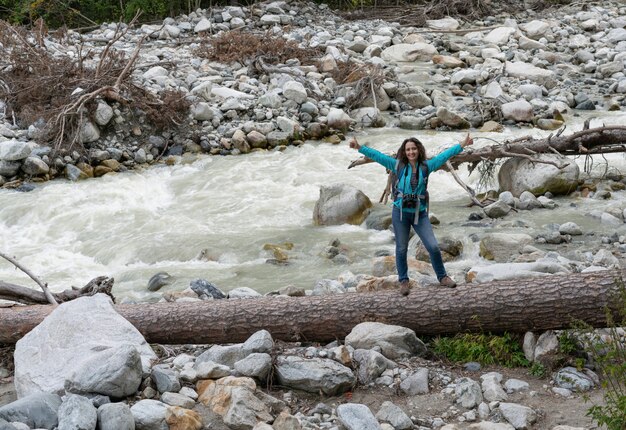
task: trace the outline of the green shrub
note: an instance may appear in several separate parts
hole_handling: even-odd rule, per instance
[[[444,356],[450,360],[456,362],[464,362],[475,361],[485,365],[495,364],[510,367],[528,366],[529,362],[524,355],[519,338],[515,337],[508,333],[505,333],[501,336],[489,334],[458,334],[453,337],[444,337],[436,338],[433,342],[432,348],[436,354]]]
[[[536,377],[541,378],[545,377],[547,373],[547,371],[544,365],[538,362],[533,362],[529,370],[530,374]]]
[[[622,280],[620,279],[615,281],[621,286],[616,302],[618,306],[619,320],[615,321],[610,312],[607,311],[608,332],[604,336],[600,336],[589,328],[580,336],[586,351],[594,362],[596,370],[602,379],[602,385],[605,390],[604,399],[604,405],[594,405],[588,410],[587,415],[593,418],[600,426],[604,425],[609,430],[626,430],[626,336],[622,327],[626,327],[626,289]]]

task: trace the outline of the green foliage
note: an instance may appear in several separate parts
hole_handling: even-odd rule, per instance
[[[453,337],[448,337],[436,338],[433,342],[433,349],[435,353],[442,355],[455,362],[461,362],[476,361],[484,365],[495,364],[511,367],[528,366],[529,364],[524,355],[519,339],[507,333],[500,336],[489,334],[459,334]]]
[[[545,377],[547,373],[547,371],[544,365],[538,362],[533,362],[529,370],[530,374],[536,377],[541,378]]]
[[[604,405],[595,405],[588,410],[587,414],[595,420],[600,426],[604,425],[609,430],[626,430],[626,336],[622,327],[626,327],[626,289],[621,279],[620,279],[615,281],[620,287],[620,291],[615,301],[618,305],[619,322],[614,321],[611,313],[607,311],[608,332],[601,337],[589,327],[581,335],[584,347],[595,364],[596,369],[602,378],[602,385],[605,390],[604,399]]]
[[[567,331],[562,331],[558,337],[559,345],[559,351],[565,354],[570,354],[574,353],[577,349],[578,344],[575,336],[571,332]]]
[[[142,10],[142,20],[158,20],[168,16],[173,16],[190,12],[199,7],[207,7],[214,3],[210,0],[16,0],[0,0],[0,18],[13,24],[30,25],[40,18],[44,20],[49,27],[54,28],[65,26],[72,28],[82,27],[104,22],[117,22],[121,17],[127,21],[133,18],[137,11]]]

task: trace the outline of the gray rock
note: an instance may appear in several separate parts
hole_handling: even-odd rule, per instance
[[[15,425],[11,424],[6,421],[2,419],[0,419],[0,430],[30,430],[29,426],[25,424],[19,423],[17,424],[21,427],[18,429]]]
[[[505,262],[509,260],[510,256],[518,254],[523,247],[533,242],[533,240],[531,236],[523,234],[491,233],[487,233],[481,240],[479,245],[480,249],[480,256],[486,259],[498,262]]]
[[[398,127],[402,129],[413,130],[421,130],[425,128],[426,124],[426,118],[420,116],[416,116],[412,115],[402,114],[400,117]]]
[[[373,381],[381,375],[385,370],[395,368],[396,364],[379,353],[373,350],[358,349],[354,351],[354,359],[358,365],[358,370],[357,374],[359,382],[362,384],[367,384]]]
[[[533,209],[542,207],[542,205],[535,196],[535,195],[527,191],[525,191],[521,193],[519,197],[520,203],[524,203],[525,205],[524,209],[532,210]]]
[[[43,175],[49,173],[49,168],[47,164],[41,159],[39,157],[29,156],[23,162],[22,167],[22,171],[28,175],[35,176]]]
[[[282,356],[277,359],[275,367],[275,373],[280,384],[288,387],[295,388],[309,392],[317,393],[322,392],[327,395],[333,395],[344,392],[352,387],[356,382],[356,378],[350,369],[332,360],[320,358],[308,359],[295,356]]]
[[[153,368],[150,376],[152,380],[155,384],[157,389],[160,393],[169,392],[177,392],[181,389],[181,385],[177,374],[174,370],[170,368],[165,366],[160,365]]]
[[[512,393],[529,390],[530,386],[527,382],[520,380],[512,378],[507,380],[504,385],[504,389],[505,389],[507,393],[511,394]]]
[[[354,121],[348,114],[341,109],[331,108],[327,116],[327,125],[331,128],[339,130],[347,130]]]
[[[210,361],[225,365],[231,368],[234,366],[234,363],[244,358],[245,354],[242,348],[242,344],[236,344],[232,345],[214,345],[206,351],[197,357],[195,365],[196,369],[201,362]]]
[[[533,360],[536,361],[540,359],[543,356],[554,354],[558,352],[559,344],[558,338],[554,332],[550,330],[543,333],[538,337],[537,343],[535,347]]]
[[[270,353],[274,346],[274,342],[270,333],[266,330],[259,330],[252,335],[243,343],[242,348],[243,354],[247,355],[253,353]]]
[[[90,121],[86,121],[83,125],[81,129],[79,138],[81,143],[89,143],[97,141],[100,137],[100,131],[98,127]]]
[[[214,117],[214,111],[210,104],[205,102],[199,102],[191,107],[191,115],[194,120],[201,121],[211,121]]]
[[[151,361],[157,358],[143,337],[134,326],[116,312],[109,297],[102,293],[91,297],[83,297],[63,303],[56,308],[36,327],[17,342],[14,355],[15,367],[15,385],[19,398],[37,392],[63,392],[65,380],[81,367],[88,373],[94,371],[85,368],[84,362],[91,362],[104,372],[107,364],[94,362],[93,357],[104,357],[123,346],[134,348],[138,351],[141,359],[138,374],[150,371]],[[109,366],[113,379],[119,377],[120,373],[115,374],[116,370]],[[126,349],[125,357],[130,358],[132,354]],[[104,349],[111,352],[102,355]],[[130,389],[129,384],[124,383],[125,388]],[[108,381],[101,381],[105,386]],[[45,349],[40,346],[47,345]]]
[[[581,235],[583,234],[582,230],[576,223],[572,222],[567,222],[559,226],[559,233],[565,235],[569,234],[570,235],[574,236]]]
[[[150,278],[147,289],[150,291],[157,291],[164,286],[171,284],[174,278],[166,272],[158,272]]]
[[[379,347],[383,355],[388,358],[394,360],[400,358],[426,354],[427,350],[425,344],[416,336],[414,331],[404,327],[397,326],[374,322],[366,322],[356,325],[345,339],[345,344],[356,349],[371,349],[375,347]]]
[[[97,411],[90,400],[84,397],[76,395],[68,395],[59,408],[58,413],[59,419],[58,430],[95,430],[97,422]]]
[[[189,409],[193,408],[195,404],[194,400],[182,394],[169,392],[162,393],[161,400],[162,402],[169,405]]]
[[[483,394],[483,399],[488,402],[497,401],[503,401],[509,399],[506,393],[503,389],[501,385],[502,375],[496,372],[491,372],[481,376],[481,386]]]
[[[513,403],[500,403],[499,408],[500,411],[506,420],[517,429],[526,429],[530,428],[537,418],[537,416],[534,410],[528,407]]]
[[[232,373],[231,372],[230,367],[225,365],[219,364],[209,360],[205,361],[195,362],[194,368],[196,373],[196,378],[201,379],[216,379],[228,376]]]
[[[337,409],[337,416],[340,423],[344,426],[346,430],[381,430],[381,427],[369,408],[365,405],[362,404],[346,403],[338,406]]]
[[[413,423],[409,416],[399,407],[389,401],[385,401],[382,405],[375,417],[379,421],[389,423],[395,430],[404,430],[413,428]]]
[[[19,170],[21,165],[19,161],[14,161],[0,160],[0,176],[11,177],[17,174]]]
[[[510,191],[504,191],[499,194],[498,200],[503,202],[509,206],[514,207],[515,205],[515,199],[513,195]]]
[[[286,82],[283,86],[283,96],[289,100],[292,100],[299,104],[302,104],[307,101],[307,93],[305,87],[300,83],[294,80]]]
[[[316,283],[312,290],[311,295],[316,296],[326,295],[341,294],[346,292],[346,289],[342,283],[338,281],[331,279],[322,279]],[[336,254],[331,257],[335,258]]]
[[[252,298],[261,297],[262,295],[256,291],[248,287],[240,287],[232,289],[228,293],[228,299],[247,299]]]
[[[168,413],[168,406],[160,401],[145,399],[134,404],[130,409],[135,423],[135,427],[139,430],[169,430],[169,426],[166,420]]]
[[[99,407],[97,411],[98,421],[98,430],[135,430],[135,422],[129,406],[124,403],[109,403]]]
[[[400,385],[400,389],[404,392],[409,395],[429,394],[429,372],[428,368],[419,368],[413,373],[412,373],[402,381]]]
[[[203,279],[197,279],[190,282],[190,288],[202,299],[206,298],[219,299],[223,299],[227,297],[218,287],[211,283]]]
[[[554,195],[571,193],[578,186],[579,168],[576,163],[570,162],[567,167],[560,169],[550,164],[534,163],[527,159],[521,158],[510,158],[501,167],[498,174],[498,181],[501,191],[510,190],[514,196],[518,196],[525,191],[529,191],[535,195],[542,195],[549,191]],[[554,155],[541,155],[540,158],[562,163],[561,157]]]
[[[9,161],[17,161],[22,160],[26,158],[31,154],[32,150],[30,146],[27,142],[19,141],[12,139],[4,142],[0,141],[0,160]]]
[[[58,424],[58,416],[57,412],[62,402],[59,395],[47,393],[36,393],[21,398],[7,405],[0,407],[0,418],[10,422],[18,422],[26,424],[31,428],[36,428],[54,429]]]
[[[499,200],[483,208],[483,210],[488,217],[493,218],[501,218],[507,215],[511,211],[511,206],[507,203],[501,200]]]
[[[99,101],[96,110],[94,117],[95,122],[101,126],[107,125],[112,118],[114,114],[113,110],[107,103],[103,101]]]
[[[66,391],[77,393],[96,393],[116,398],[122,398],[135,394],[142,382],[142,370],[141,357],[136,347],[131,345],[121,345],[111,347],[91,355],[76,366],[65,382]]]
[[[346,223],[356,225],[360,225],[365,219],[369,213],[372,203],[366,195],[359,190],[351,186],[343,184],[337,184],[330,186],[322,186],[320,190],[320,196],[314,207],[313,221],[317,225],[340,225]]]
[[[464,408],[468,409],[472,409],[484,401],[483,400],[482,391],[480,385],[475,381],[469,378],[462,378],[457,381],[455,389],[455,394],[457,399],[456,402]]]
[[[243,359],[238,361],[234,365],[234,369],[241,375],[255,378],[260,381],[264,381],[272,368],[272,357],[266,353],[252,353]]]
[[[557,372],[554,376],[554,381],[558,387],[568,389],[574,391],[587,391],[593,388],[595,384],[592,378],[572,367],[565,367]]]

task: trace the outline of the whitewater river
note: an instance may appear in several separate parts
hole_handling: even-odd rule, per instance
[[[0,251],[14,256],[55,291],[83,285],[96,276],[105,275],[115,278],[114,295],[123,298],[145,300],[157,296],[146,289],[150,276],[163,271],[175,277],[175,281],[160,292],[182,290],[195,278],[205,278],[226,291],[243,286],[265,293],[290,284],[311,289],[322,278],[336,279],[342,272],[371,273],[371,258],[377,250],[393,250],[393,237],[390,232],[369,230],[361,226],[318,227],[312,224],[312,213],[322,185],[345,183],[359,188],[374,201],[378,200],[386,181],[385,169],[374,164],[347,170],[348,164],[360,155],[343,144],[309,143],[283,151],[259,152],[241,156],[203,156],[191,162],[168,166],[159,166],[75,183],[59,180],[40,185],[29,194],[0,189]],[[437,236],[449,235],[463,239],[466,245],[462,260],[449,265],[452,271],[486,263],[478,258],[478,246],[469,239],[469,234],[489,231],[484,227],[469,227],[461,225],[474,209],[465,207],[469,200],[465,192],[448,173],[438,172],[430,176],[431,211],[443,221],[436,231]],[[522,219],[530,225],[529,234],[540,231],[546,223],[576,221],[585,231],[610,232],[594,218],[586,216],[598,202],[590,199],[576,199],[577,208],[570,207],[571,199],[557,199],[561,206],[555,211],[537,210],[510,216],[505,220]],[[422,139],[431,154],[442,145],[460,140],[464,133],[418,132],[387,128],[358,133],[360,142],[393,153],[403,138],[414,135]],[[351,264],[337,265],[318,255],[335,237],[350,249]],[[548,132],[530,129],[509,129],[504,133],[474,134],[477,146],[494,144],[487,137],[500,141],[522,135],[547,136]],[[263,249],[264,243],[278,244],[292,242],[288,266],[276,266],[265,262],[273,256]],[[0,260],[0,280],[36,288],[34,283],[4,260]],[[601,119],[607,124],[626,124],[626,114],[604,112]],[[609,156],[610,167],[626,172],[626,162],[622,153]],[[479,179],[462,168],[459,175],[474,187]],[[569,121],[569,130],[580,130],[583,117]],[[617,192],[609,203],[624,202],[626,192]],[[197,258],[203,249],[212,261]],[[595,163],[598,172],[605,167],[599,158]]]

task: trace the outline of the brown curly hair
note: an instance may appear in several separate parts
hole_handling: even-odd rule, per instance
[[[423,163],[426,159],[426,151],[424,146],[420,140],[413,137],[411,137],[404,140],[398,150],[396,157],[399,160],[404,164],[409,164],[409,161],[406,155],[406,150],[405,148],[407,143],[412,142],[417,146],[418,152],[417,165]]]

